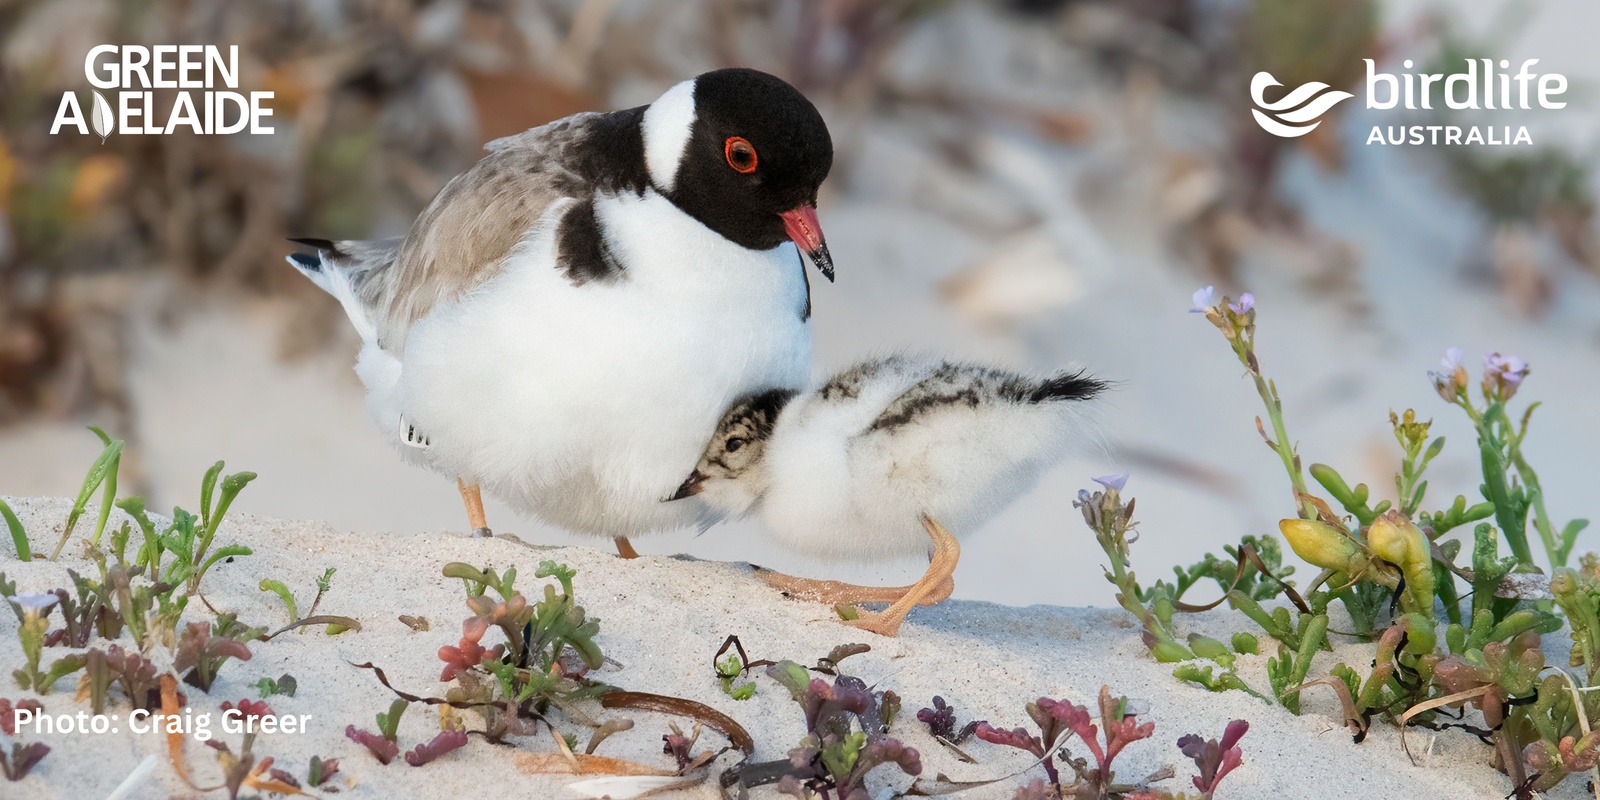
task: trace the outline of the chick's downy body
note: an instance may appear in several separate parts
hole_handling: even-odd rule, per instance
[[[680,495],[697,494],[707,505],[729,515],[754,511],[778,542],[797,551],[835,560],[867,560],[926,553],[929,541],[922,519],[931,517],[959,535],[977,528],[1034,485],[1040,475],[1086,436],[1086,402],[1104,388],[1100,382],[1071,372],[1040,379],[982,366],[913,357],[891,357],[861,362],[808,393],[771,392],[745,399],[728,412]]]

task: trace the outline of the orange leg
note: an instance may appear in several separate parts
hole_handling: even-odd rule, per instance
[[[909,611],[917,605],[934,605],[948,598],[954,589],[953,574],[960,556],[959,543],[941,524],[924,516],[923,525],[933,543],[934,548],[927,571],[916,583],[905,587],[867,587],[833,581],[808,580],[761,569],[757,575],[769,584],[789,594],[804,599],[838,604],[870,603],[879,602],[891,604],[885,611],[865,614],[847,624],[886,636],[895,636]]]
[[[473,536],[478,537],[493,537],[492,531],[488,528],[480,491],[477,485],[468,485],[458,478],[458,488],[464,502]]]
[[[614,537],[614,543],[620,557],[626,559],[634,559],[639,557],[638,553],[633,547],[627,537]]]

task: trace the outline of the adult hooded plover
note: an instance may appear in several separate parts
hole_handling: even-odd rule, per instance
[[[320,253],[291,255],[290,262],[341,302],[364,342],[357,366],[375,420],[408,460],[457,478],[475,532],[487,534],[478,487],[523,512],[574,531],[616,537],[619,551],[632,556],[626,536],[699,522],[695,507],[660,503],[692,468],[719,417],[733,400],[752,392],[803,385],[810,373],[810,286],[797,245],[831,281],[834,269],[814,211],[819,187],[832,165],[832,144],[824,121],[807,98],[777,77],[746,69],[723,69],[677,84],[649,106],[607,113],[582,113],[487,145],[488,155],[444,187],[400,240],[372,242],[297,239]]]
[[[927,573],[913,586],[881,589],[765,574],[769,582],[794,593],[835,602],[888,602],[890,608],[851,623],[885,635],[894,635],[912,606],[938,603],[950,595],[960,546],[944,525],[963,533],[975,529],[1032,486],[1043,471],[1057,462],[1085,431],[1084,403],[1104,390],[1104,383],[1078,372],[1038,379],[987,367],[922,358],[890,357],[861,362],[805,395],[781,388],[744,397],[727,411],[697,465],[669,501],[695,496],[721,514],[740,515],[754,511],[782,545],[822,558],[865,560],[926,552],[930,538],[934,548]]]

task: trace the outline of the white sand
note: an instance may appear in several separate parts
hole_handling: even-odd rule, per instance
[[[1425,765],[1409,764],[1394,729],[1379,725],[1363,745],[1352,745],[1329,694],[1312,694],[1300,718],[1237,692],[1214,694],[1180,683],[1146,655],[1130,617],[1119,610],[1041,606],[1018,608],[964,600],[914,612],[899,639],[886,639],[837,624],[826,607],[786,599],[752,577],[747,566],[649,556],[630,562],[589,547],[544,549],[505,539],[483,540],[448,531],[410,537],[341,533],[323,524],[243,516],[228,522],[216,541],[248,544],[256,555],[218,566],[205,580],[208,601],[254,625],[278,626],[287,620],[278,600],[255,587],[263,576],[283,580],[306,597],[325,566],[340,569],[319,611],[358,617],[364,629],[333,638],[315,631],[252,644],[253,660],[228,663],[209,696],[186,686],[194,710],[217,713],[221,701],[257,697],[250,683],[289,672],[300,682],[297,696],[268,700],[277,714],[311,714],[308,734],[261,736],[255,750],[303,779],[312,754],[341,759],[340,797],[440,797],[460,792],[534,798],[575,796],[563,788],[572,777],[526,775],[515,766],[518,752],[554,752],[547,733],[497,748],[479,740],[427,766],[381,765],[342,734],[347,723],[375,730],[373,719],[393,698],[370,674],[347,663],[371,661],[383,667],[397,686],[419,694],[440,694],[438,646],[454,643],[466,611],[459,582],[441,577],[440,566],[451,561],[518,567],[524,592],[543,582],[531,578],[539,560],[556,559],[575,567],[578,599],[601,623],[600,645],[623,668],[608,666],[599,677],[622,687],[694,698],[732,715],[754,735],[761,760],[781,757],[802,733],[801,711],[778,685],[763,676],[755,698],[739,703],[722,694],[710,671],[710,656],[728,633],[738,633],[754,658],[788,658],[808,663],[842,642],[870,642],[873,651],[846,661],[847,671],[902,695],[906,710],[891,732],[922,752],[926,774],[969,780],[1006,775],[1029,763],[1021,752],[973,740],[966,748],[980,763],[962,764],[932,740],[913,716],[936,693],[951,701],[961,721],[979,717],[1009,728],[1027,723],[1022,706],[1040,695],[1090,703],[1102,683],[1149,704],[1157,735],[1130,747],[1117,762],[1125,780],[1174,764],[1178,776],[1164,785],[1186,789],[1192,768],[1172,743],[1191,730],[1213,738],[1233,717],[1250,720],[1243,766],[1224,782],[1219,798],[1497,798],[1508,791],[1507,779],[1489,766],[1490,750],[1462,732],[1440,734]],[[0,795],[41,800],[103,797],[149,753],[163,757],[156,776],[133,797],[158,798],[187,793],[166,763],[159,735],[41,736],[54,750],[22,784],[0,786]],[[604,743],[598,753],[667,768],[660,741],[669,717],[626,711],[638,726]],[[7,557],[0,568],[29,592],[66,585],[66,568],[93,568],[78,558],[23,564]],[[63,499],[9,499],[39,546],[58,536],[69,506]],[[401,724],[399,742],[406,751],[437,732],[437,713],[414,705]],[[1220,637],[1249,624],[1230,611],[1183,618],[1184,627]],[[214,784],[219,776],[210,750],[190,741],[185,752],[198,781]],[[20,663],[13,616],[0,613],[0,665]],[[44,699],[47,713],[75,713],[88,707],[72,701],[70,678]],[[1265,657],[1242,657],[1242,674],[1254,687],[1265,688]],[[416,633],[396,619],[399,614],[424,615],[434,624],[431,632]],[[1010,798],[1015,780],[966,796]],[[1553,797],[1581,797],[1581,781],[1571,780]],[[0,697],[25,697],[6,674]],[[703,787],[676,796],[715,797],[714,788]],[[129,711],[114,689],[112,714]],[[1430,737],[1422,731],[1411,741],[1424,751]],[[1366,664],[1354,649],[1336,655]],[[187,619],[206,618],[198,602]],[[702,742],[721,744],[710,731]],[[47,650],[46,663],[64,651]]]

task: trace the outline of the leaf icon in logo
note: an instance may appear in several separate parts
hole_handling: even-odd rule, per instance
[[[93,90],[94,98],[92,117],[92,125],[94,130],[102,139],[102,145],[114,128],[115,118],[111,106],[104,96],[98,90]]]
[[[1280,82],[1268,72],[1262,71],[1254,76],[1251,83],[1251,97],[1258,109],[1252,109],[1253,116],[1263,129],[1279,137],[1292,138],[1307,134],[1320,125],[1320,117],[1338,103],[1354,96],[1350,93],[1331,89],[1328,84],[1313,81],[1296,88],[1274,102],[1267,102],[1264,95],[1268,88],[1282,86]],[[1259,109],[1275,113],[1270,115]],[[1312,124],[1299,125],[1308,122]]]

